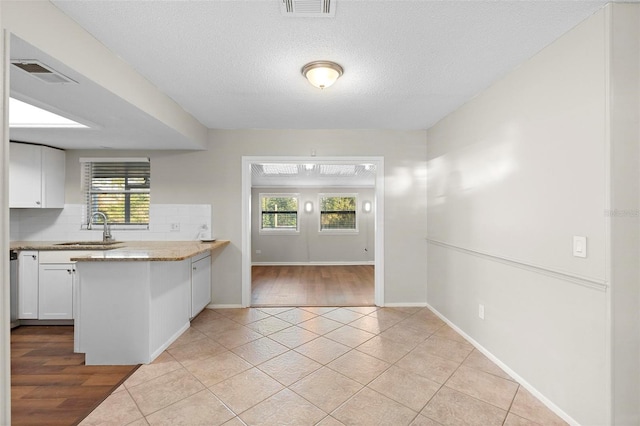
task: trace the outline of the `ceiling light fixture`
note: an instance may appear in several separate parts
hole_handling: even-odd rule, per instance
[[[344,70],[339,64],[329,61],[315,61],[304,65],[301,71],[303,76],[314,86],[323,89],[329,87],[334,84],[337,79],[343,74]]]

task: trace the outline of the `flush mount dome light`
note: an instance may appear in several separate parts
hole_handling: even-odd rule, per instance
[[[302,69],[302,75],[314,86],[323,89],[331,86],[343,74],[344,70],[339,64],[328,61],[316,61],[306,64]]]

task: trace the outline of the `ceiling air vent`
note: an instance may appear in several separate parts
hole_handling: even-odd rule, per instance
[[[289,17],[335,17],[335,6],[336,0],[282,0],[281,7],[282,15]]]
[[[36,60],[16,60],[12,59],[11,64],[37,78],[47,83],[77,83],[77,82],[62,74],[56,71],[50,67]]]

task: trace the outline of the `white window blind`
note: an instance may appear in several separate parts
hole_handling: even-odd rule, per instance
[[[357,231],[357,221],[356,212],[357,198],[356,194],[319,194],[320,212],[320,231]]]
[[[260,194],[260,231],[298,231],[298,200],[299,194],[283,194]]]
[[[150,160],[146,158],[82,158],[80,160],[83,166],[82,185],[85,198],[85,215],[83,222],[88,224],[92,215],[99,211],[107,215],[108,223],[116,225],[149,225],[150,186]],[[94,223],[102,223],[100,216],[94,217]]]

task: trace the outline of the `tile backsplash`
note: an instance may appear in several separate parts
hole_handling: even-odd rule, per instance
[[[130,230],[112,227],[112,234],[116,240],[127,241],[179,241],[203,239],[209,239],[214,236],[211,221],[211,204],[151,204],[149,229],[142,229]],[[98,240],[102,238],[102,225],[96,225],[93,230],[82,229],[83,213],[84,206],[80,204],[66,204],[63,209],[10,209],[10,239],[14,241],[55,241]]]

